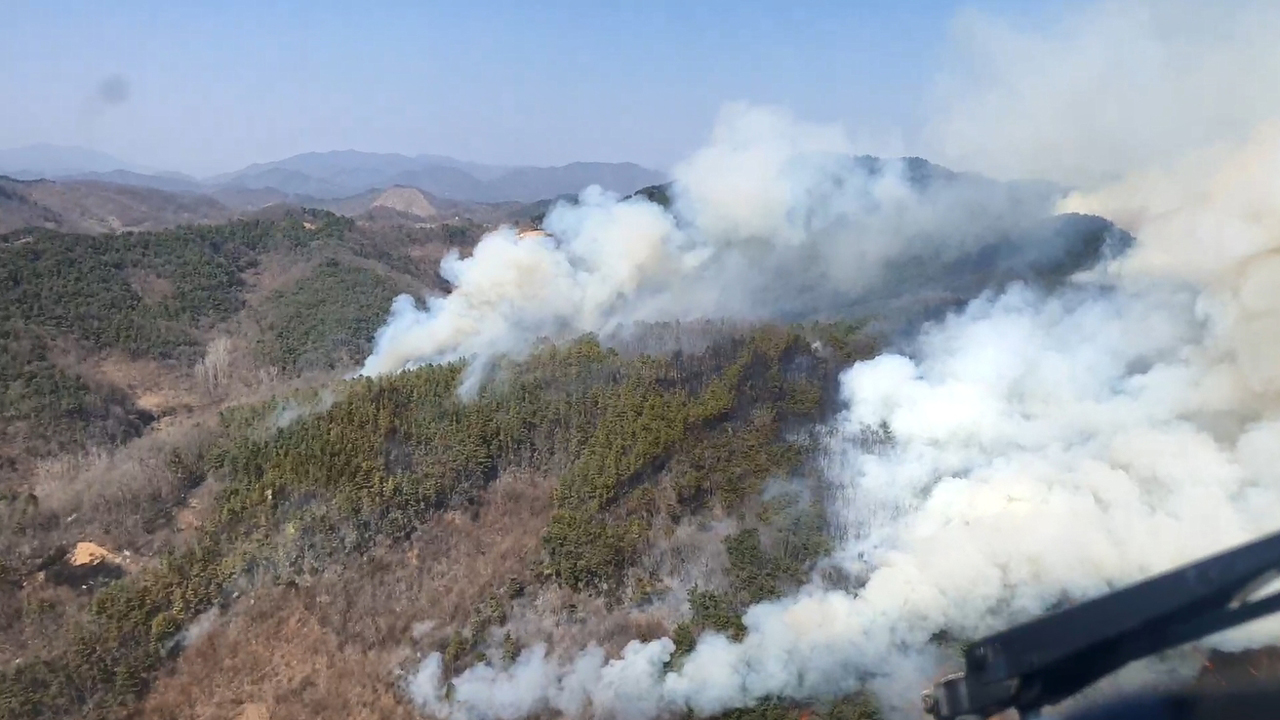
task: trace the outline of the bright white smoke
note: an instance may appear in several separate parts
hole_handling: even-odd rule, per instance
[[[1280,50],[1280,13],[1274,0],[1103,0],[1066,6],[1061,21],[1028,28],[1004,18],[974,12],[962,13],[954,24],[954,41],[933,99],[935,105],[921,151],[928,157],[947,165],[999,177],[1034,177],[1087,187],[1179,158],[1190,149],[1243,141],[1255,126],[1280,115]]]
[[[1007,138],[1009,153],[993,152],[996,168],[1062,170],[1039,175],[1075,181],[1124,173],[1126,179],[1073,193],[1060,208],[1110,216],[1138,237],[1129,255],[1050,294],[1025,285],[986,295],[920,333],[910,348],[852,366],[841,377],[846,410],[836,419],[828,470],[844,501],[831,511],[848,538],[830,560],[860,581],[855,593],[812,584],[795,596],[755,606],[743,617],[748,633],[740,643],[711,633],[673,672],[663,671],[672,642],[634,643],[612,660],[595,647],[565,661],[534,647],[510,667],[482,665],[445,679],[435,655],[420,667],[412,689],[425,710],[444,717],[513,719],[544,711],[639,720],[691,710],[702,715],[751,704],[768,696],[820,700],[868,686],[893,717],[918,717],[917,694],[944,666],[944,657],[929,642],[938,632],[975,637],[1280,528],[1280,128],[1260,121],[1280,113],[1271,104],[1280,42],[1260,43],[1259,32],[1280,27],[1276,5],[1243,7],[1248,26],[1174,4],[1111,6],[1074,20],[1053,39],[1007,33],[983,56],[1037,59],[1003,66],[992,91],[958,107],[949,125],[958,149],[982,154]],[[550,291],[544,300],[568,329],[590,329],[646,308],[736,309],[713,299],[717,288],[686,287],[693,277],[751,278],[730,261],[762,248],[811,248],[817,258],[861,260],[823,275],[833,284],[866,282],[922,236],[883,202],[860,214],[845,202],[837,225],[800,222],[795,209],[833,206],[805,202],[815,183],[795,151],[840,149],[838,140],[820,132],[757,143],[765,117],[720,127],[710,149],[682,168],[678,222],[660,212],[630,226],[652,240],[625,246],[645,261],[583,273],[572,261],[541,277],[565,277],[570,300]],[[408,361],[516,349],[549,327],[513,293],[500,301],[507,324],[492,332],[471,314],[465,342],[440,335],[369,369],[397,367]],[[1043,106],[1046,94],[1026,92],[1036,74],[1058,66],[1061,77],[1136,88],[1159,102],[1130,119],[1121,93],[1099,94],[1102,118],[1078,132]],[[1270,618],[1208,640],[1208,646],[1237,650],[1280,641],[1280,621]],[[1092,68],[1091,47],[1130,61],[1074,76],[1072,62]],[[1071,147],[1100,172],[1093,178],[1058,152]],[[864,431],[885,425],[893,443],[869,447]],[[432,328],[451,310],[442,303],[414,320]],[[601,268],[613,257],[587,244],[576,252]],[[1201,66],[1184,90],[1172,90],[1196,57]],[[1228,122],[1234,110],[1253,125],[1251,134]],[[879,179],[870,185],[885,198],[899,186]],[[844,233],[859,222],[871,222],[875,233]],[[1210,96],[1223,104],[1211,113],[1196,106]],[[1181,42],[1193,26],[1202,31],[1194,43]],[[1133,152],[1114,154],[1130,138]],[[577,238],[566,223],[555,231]]]
[[[398,297],[361,374],[376,375],[428,362],[472,359],[472,385],[493,357],[524,353],[539,339],[609,331],[636,321],[686,320],[714,317],[754,320],[804,314],[864,295],[884,282],[883,270],[892,262],[915,257],[928,262],[952,259],[1050,214],[1055,195],[1041,187],[1025,187],[942,173],[923,182],[912,179],[912,166],[900,160],[881,164],[855,159],[840,129],[799,122],[780,109],[731,105],[722,114],[707,145],[675,170],[671,211],[642,197],[623,199],[592,187],[577,202],[552,208],[543,225],[550,235],[521,237],[508,227],[486,235],[466,259],[454,252],[443,260],[440,273],[455,287],[447,296],[429,299],[422,309],[411,296]]]

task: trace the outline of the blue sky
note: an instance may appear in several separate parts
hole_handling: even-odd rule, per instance
[[[909,149],[957,12],[969,8],[1031,24],[1050,18],[1067,1],[909,0],[874,2],[722,0],[619,3],[583,0],[500,2],[235,0],[176,2],[172,0],[6,0],[0,19],[0,148],[43,142],[91,146],[149,166],[207,174],[310,150],[347,149],[410,153],[429,152],[500,164],[560,164],[577,160],[632,161],[663,169],[701,144],[721,104],[738,100],[785,105],[805,120],[842,123],[872,151]],[[128,98],[113,105],[94,98],[101,83],[115,72],[127,79]]]

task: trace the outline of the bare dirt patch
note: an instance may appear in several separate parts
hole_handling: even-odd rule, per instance
[[[271,716],[269,709],[265,704],[259,703],[248,703],[241,708],[235,720],[270,720]]]
[[[429,219],[438,215],[438,211],[421,191],[415,188],[407,187],[394,187],[385,191],[372,203],[372,207],[388,207],[398,211],[424,219]]]
[[[126,390],[138,407],[160,417],[191,410],[204,402],[198,383],[189,369],[176,363],[147,359],[131,358],[120,352],[107,352],[95,357],[85,358],[82,362],[83,371],[90,376]]]
[[[92,542],[79,542],[74,546],[67,561],[73,566],[79,567],[97,565],[103,563],[119,565],[124,565],[121,557]]]

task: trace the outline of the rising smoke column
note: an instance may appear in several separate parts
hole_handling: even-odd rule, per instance
[[[743,616],[748,631],[741,643],[710,633],[673,673],[662,671],[674,645],[668,640],[632,644],[616,659],[594,648],[564,659],[533,647],[512,666],[483,665],[444,679],[434,655],[421,665],[411,688],[427,712],[466,718],[515,718],[546,710],[637,720],[690,710],[703,715],[752,704],[768,696],[819,700],[869,686],[894,717],[916,717],[915,698],[946,660],[929,642],[940,631],[974,637],[1280,528],[1280,134],[1266,120],[1280,115],[1273,69],[1280,55],[1276,6],[1244,3],[1214,15],[1176,3],[1102,5],[1042,37],[1000,28],[983,58],[1002,57],[998,73],[977,78],[938,125],[954,150],[997,171],[1087,184],[1060,206],[1110,216],[1138,237],[1131,253],[1051,294],[1025,285],[985,295],[939,323],[924,328],[909,348],[852,366],[841,376],[845,411],[834,421],[827,476],[844,501],[832,510],[845,541],[828,561],[857,580],[853,591],[814,582],[792,597],[760,604]],[[797,225],[736,221],[720,225],[720,243],[803,245],[825,233],[787,234]],[[1210,639],[1207,646],[1238,650],[1280,641],[1280,625],[1273,617]],[[1045,85],[1063,93],[1023,92],[1046,74],[1072,82]],[[893,435],[888,445],[866,444],[866,429],[884,427]],[[788,174],[775,166],[758,169],[774,181]],[[852,242],[840,252],[879,252]],[[909,231],[884,244],[902,248]],[[445,682],[453,683],[453,701],[444,702]]]
[[[707,145],[675,169],[670,210],[641,197],[624,199],[591,187],[573,204],[559,204],[548,212],[543,226],[550,235],[523,239],[509,227],[484,236],[468,258],[452,252],[441,264],[441,273],[454,287],[447,296],[429,299],[422,308],[412,296],[399,296],[360,374],[373,376],[424,363],[472,360],[463,389],[474,389],[491,359],[525,354],[539,338],[561,339],[587,332],[605,333],[633,322],[720,318],[758,320],[805,316],[859,296],[885,281],[882,271],[889,263],[917,256],[923,264],[950,260],[1051,213],[1053,193],[1028,192],[993,182],[938,172],[938,177],[912,178],[908,163],[853,157],[840,129],[801,122],[779,108],[730,105],[722,112]]]

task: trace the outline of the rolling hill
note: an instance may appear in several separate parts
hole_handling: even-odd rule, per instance
[[[137,167],[106,153],[84,147],[52,145],[46,143],[8,149],[0,149],[0,173],[23,179],[47,178],[85,173],[100,173],[118,170],[139,171]]]
[[[503,627],[534,596],[546,596],[587,623],[616,625],[615,641],[631,634],[628,609],[645,597],[648,525],[704,516],[720,503],[755,515],[762,484],[772,471],[798,466],[804,450],[786,429],[816,419],[838,367],[874,346],[842,327],[684,328],[707,339],[705,349],[680,356],[620,353],[586,337],[512,366],[510,381],[473,405],[454,393],[460,366],[439,366],[380,382],[342,380],[343,372],[364,357],[395,293],[444,289],[431,270],[449,247],[468,251],[478,234],[465,226],[436,226],[412,235],[378,233],[328,211],[283,211],[275,217],[146,233],[88,236],[49,231],[0,238],[0,275],[8,279],[0,322],[0,383],[6,398],[0,426],[0,710],[5,720],[42,717],[232,715],[248,701],[276,707],[299,688],[287,669],[331,661],[336,672],[298,709],[311,716],[345,716],[376,705],[379,717],[412,717],[381,655],[415,649],[448,651],[451,668],[476,662],[494,631],[511,653],[536,638]],[[763,560],[768,575],[707,585],[701,600],[727,611],[693,616],[675,631],[680,638],[711,626],[732,630],[731,610],[794,587],[821,548],[822,520],[813,506],[802,501],[769,511],[786,522],[757,522],[726,539],[735,573]],[[677,498],[668,511],[647,520],[654,489]],[[381,629],[339,621],[345,606],[377,621]],[[271,625],[273,650],[245,645]],[[426,602],[440,611],[434,626],[418,630]],[[497,557],[484,558],[493,531],[507,539]],[[366,667],[354,658],[368,651],[382,658]],[[603,492],[614,497],[602,503],[575,500]],[[650,631],[672,630],[655,614]],[[818,353],[816,339],[843,351]]]
[[[58,181],[41,180],[23,181],[0,176],[0,233],[30,226],[88,233],[157,229],[182,224],[194,224],[227,221],[236,214],[211,196],[172,192],[134,185],[88,180]]]
[[[157,189],[169,192],[197,194],[206,192],[206,188],[194,178],[179,174],[149,174],[127,170],[118,169],[105,172],[85,172],[58,176],[60,180],[85,180]]]

